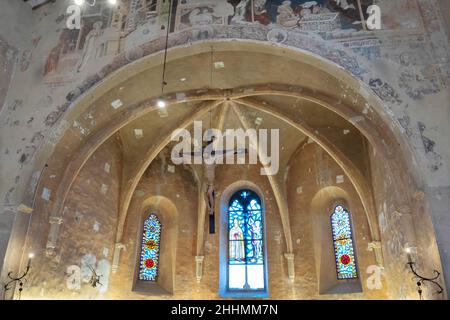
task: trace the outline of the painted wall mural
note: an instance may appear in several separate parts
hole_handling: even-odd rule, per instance
[[[2,106],[7,93],[7,89],[9,88],[9,85],[17,52],[18,51],[9,45],[0,37],[0,113],[2,110]]]
[[[235,7],[244,8],[246,10],[237,10],[237,14],[230,21],[242,21],[257,22],[265,25],[274,24],[278,24],[284,27],[296,29],[304,31],[317,31],[321,32],[332,31],[338,29],[346,29],[361,30],[363,26],[361,13],[367,11],[368,3],[363,3],[360,11],[357,0],[346,0],[342,1],[334,0],[319,0],[315,1],[295,0],[290,1],[280,0],[267,1],[263,0],[255,0],[252,11],[250,1],[242,1]],[[235,18],[241,16],[246,19]]]
[[[317,0],[313,1],[299,0],[231,0],[224,1],[202,0],[172,0],[172,19],[168,25],[169,1],[157,0],[124,0],[120,6],[112,7],[101,1],[97,8],[82,11],[82,26],[80,30],[61,29],[58,43],[49,53],[44,67],[45,83],[51,87],[57,87],[86,79],[67,95],[67,100],[71,102],[105,76],[129,62],[164,49],[164,44],[167,28],[170,28],[169,46],[210,39],[237,38],[274,42],[305,49],[325,57],[343,67],[355,76],[366,82],[383,101],[398,106],[404,106],[406,97],[414,101],[420,101],[429,95],[437,94],[447,87],[450,72],[448,52],[444,52],[438,42],[433,46],[429,46],[428,29],[437,30],[435,10],[430,9],[432,5],[421,0]],[[363,67],[360,58],[372,61],[385,60],[392,62],[400,71],[393,75],[396,79],[388,83],[377,77],[367,76],[368,70]],[[373,4],[379,5],[382,11],[382,30],[372,32],[366,28],[367,8]],[[333,51],[316,47],[305,38],[317,37],[337,45]],[[68,106],[63,103],[55,112],[58,116]],[[353,52],[357,56],[350,56],[348,52]],[[435,63],[440,60],[447,63]]]
[[[375,2],[372,0],[318,0],[314,1],[298,0],[229,0],[225,1],[201,0],[173,0],[170,33],[188,32],[188,41],[202,40],[217,37],[216,29],[221,26],[265,26],[269,28],[266,40],[279,43],[286,42],[288,32],[312,32],[327,40],[338,41],[345,47],[369,59],[381,58],[383,52],[381,43],[365,26],[367,8]],[[121,5],[113,8],[101,1],[94,7],[82,11],[81,30],[62,29],[58,43],[49,53],[44,66],[45,83],[54,86],[59,86],[76,80],[94,65],[99,68],[103,61],[110,60],[124,51],[128,54],[137,47],[165,36],[168,25],[169,1],[155,0],[124,0]],[[383,8],[383,33],[407,32],[409,37],[423,36],[424,30],[419,11],[418,0],[409,1],[403,0],[395,1],[395,6],[391,1],[380,0],[374,1]],[[437,88],[415,82],[419,78],[405,72],[399,80],[401,88],[405,89],[412,98],[420,98],[424,95],[436,92]],[[408,18],[408,23],[399,20],[395,10],[405,13]],[[408,64],[403,58],[399,63]],[[350,65],[351,71],[356,71]]]

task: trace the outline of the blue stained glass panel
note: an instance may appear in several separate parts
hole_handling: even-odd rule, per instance
[[[161,231],[162,226],[159,220],[155,214],[151,214],[144,222],[144,227],[142,239],[141,257],[139,279],[147,281],[156,281],[158,274]]]
[[[252,190],[244,190],[236,193],[231,199],[228,211],[229,249],[229,255],[228,259],[229,267],[229,285],[236,287],[250,289],[260,289],[264,287],[264,260],[263,221],[261,203],[259,197]],[[253,274],[249,275],[249,266],[255,266]],[[240,264],[242,268],[233,267]]]
[[[337,275],[338,279],[352,279],[357,278],[357,271],[354,250],[353,245],[351,224],[349,212],[342,206],[336,206],[334,211],[331,217],[331,221],[335,255]]]

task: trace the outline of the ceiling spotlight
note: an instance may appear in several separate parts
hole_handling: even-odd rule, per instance
[[[157,102],[157,106],[160,108],[165,108],[166,106],[166,102],[164,100],[160,99],[158,99]]]
[[[117,3],[117,0],[108,0],[109,4],[114,5],[118,4]]]
[[[74,0],[74,3],[79,6],[82,6],[84,4],[84,0]]]

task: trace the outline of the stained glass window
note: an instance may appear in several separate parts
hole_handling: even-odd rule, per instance
[[[336,206],[332,215],[331,216],[331,220],[333,239],[336,263],[337,277],[339,279],[352,279],[357,278],[357,271],[354,250],[352,236],[352,230],[349,212],[341,205]]]
[[[139,279],[147,281],[155,281],[158,275],[159,257],[160,244],[161,232],[161,224],[159,220],[155,214],[151,214],[144,222],[144,226],[142,240],[140,267]]]
[[[229,203],[228,216],[228,289],[235,290],[265,290],[265,281],[264,277],[265,273],[264,258],[264,243],[263,238],[264,230],[261,203],[260,199],[256,193],[250,190],[241,190],[232,196]]]

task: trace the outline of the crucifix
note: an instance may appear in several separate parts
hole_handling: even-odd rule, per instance
[[[214,235],[215,231],[215,199],[216,193],[214,185],[215,175],[215,170],[216,162],[219,158],[224,157],[228,154],[232,154],[234,155],[238,154],[247,153],[247,149],[236,150],[232,150],[216,151],[213,149],[210,155],[206,154],[205,159],[208,161],[203,161],[203,174],[206,186],[205,201],[206,199],[206,206],[209,218],[209,233]],[[210,141],[211,143],[214,141]],[[219,162],[222,163],[223,161]]]
[[[209,218],[209,233],[214,235],[215,231],[215,196],[216,194],[214,186],[215,168],[215,164],[206,164],[205,162],[203,171],[206,185],[206,192],[205,194],[206,206]]]
[[[215,199],[216,193],[214,185],[216,164],[223,163],[223,158],[229,155],[240,155],[248,153],[248,149],[241,149],[219,150],[215,150],[214,145],[214,138],[211,138],[207,143],[207,145],[202,147],[199,151],[190,152],[190,155],[196,157],[202,157],[203,169],[203,183],[206,185],[204,197],[209,218],[209,234],[215,234]],[[184,157],[184,153],[180,153],[180,158]]]

